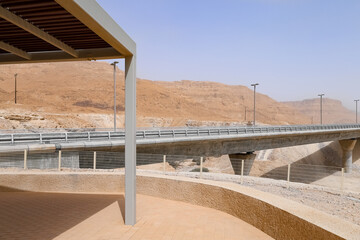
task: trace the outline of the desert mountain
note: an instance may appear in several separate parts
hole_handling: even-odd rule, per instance
[[[349,123],[354,123],[356,119],[355,118],[355,112],[351,111],[342,105],[341,101],[333,99],[327,98],[323,98],[323,123],[326,124]],[[283,102],[287,105],[298,110],[303,114],[311,118],[313,123],[316,124],[320,123],[320,99],[305,99],[307,100],[297,101]]]
[[[112,127],[113,99],[113,68],[107,62],[68,62],[66,63],[52,63],[9,65],[0,65],[0,128],[45,127]],[[183,81],[173,82],[163,82],[137,79],[137,114],[139,127],[230,124],[242,124],[253,119],[253,90],[240,85],[233,86],[212,82]],[[295,110],[287,104],[280,103],[265,95],[257,93],[257,121],[264,124],[303,124],[310,123],[310,118]],[[119,127],[123,126],[124,100],[124,71],[117,70],[117,106]],[[14,76],[17,72],[17,100],[18,104],[14,104]],[[247,113],[245,118],[245,107]]]
[[[197,109],[206,109],[210,114],[215,113],[220,114],[223,118],[225,120],[245,122],[245,107],[246,109],[246,121],[250,121],[253,120],[253,91],[247,87],[239,85],[227,85],[215,82],[187,81],[178,81],[174,82],[154,82],[158,85],[163,86],[170,90],[174,94],[180,94],[182,99],[189,99],[193,103],[193,107]],[[256,121],[267,124],[302,124],[309,123],[310,119],[293,109],[293,108],[278,102],[266,95],[257,93],[256,98]]]

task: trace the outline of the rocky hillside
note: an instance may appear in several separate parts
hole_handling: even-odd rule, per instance
[[[351,111],[342,105],[341,101],[333,99],[327,98],[323,98],[323,124],[344,123],[353,123],[356,121],[355,116],[355,112]],[[316,124],[320,122],[320,99],[308,99],[301,101],[283,102],[287,105],[298,110],[303,114],[311,118],[313,123]]]
[[[67,63],[53,63],[10,65],[0,65],[0,128],[61,127],[112,127],[113,99],[113,68],[107,62],[71,62]],[[137,79],[137,87],[138,127],[167,126],[204,125],[233,124],[245,123],[253,118],[252,104],[254,91],[241,85],[233,86],[212,82],[183,81],[175,82],[161,82]],[[264,124],[301,124],[310,123],[310,118],[298,112],[284,103],[280,103],[265,95],[257,93],[257,120]],[[117,73],[117,103],[119,127],[123,126],[124,98],[124,74],[120,69]],[[14,73],[18,74],[17,81],[18,89],[17,100],[18,104],[14,104]],[[247,113],[245,118],[245,107]]]
[[[211,114],[216,113],[220,115],[225,119],[227,118],[231,121],[238,121],[245,122],[245,107],[246,109],[246,121],[253,121],[253,91],[247,87],[239,85],[235,86],[213,82],[181,81],[176,82],[156,82],[156,84],[167,88],[174,94],[181,96],[182,99],[188,99],[193,103],[193,107],[197,110],[204,109]],[[310,118],[306,117],[287,105],[276,101],[268,96],[263,94],[257,94],[256,99],[256,120],[261,123],[270,124],[305,124],[310,123]]]

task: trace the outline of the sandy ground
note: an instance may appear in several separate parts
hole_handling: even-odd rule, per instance
[[[235,217],[220,211],[190,204],[142,195],[137,195],[137,222],[134,227],[124,225],[123,217],[124,213],[124,197],[121,193],[117,195],[109,194],[64,194],[60,193],[0,192],[0,239],[6,240],[21,239],[33,240],[44,239],[64,239],[68,240],[89,239],[125,240],[129,239],[180,240],[197,239],[201,240],[230,239],[252,239],[256,240],[273,239],[251,225]]]

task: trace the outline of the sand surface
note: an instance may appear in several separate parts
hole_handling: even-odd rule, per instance
[[[175,240],[202,239],[206,240],[225,239],[254,239],[263,240],[272,238],[254,227],[237,218],[225,213],[212,209],[180,202],[167,200],[143,195],[137,195],[137,223],[134,227],[124,225],[123,217],[124,207],[124,195],[41,193],[17,192],[8,193],[0,192],[0,239],[25,239],[29,240],[48,239],[64,239],[68,240],[89,239],[148,239],[161,240],[170,239]]]

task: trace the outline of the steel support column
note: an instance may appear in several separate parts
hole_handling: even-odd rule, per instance
[[[125,57],[125,225],[134,225],[136,222],[136,58],[134,54],[133,56]]]

